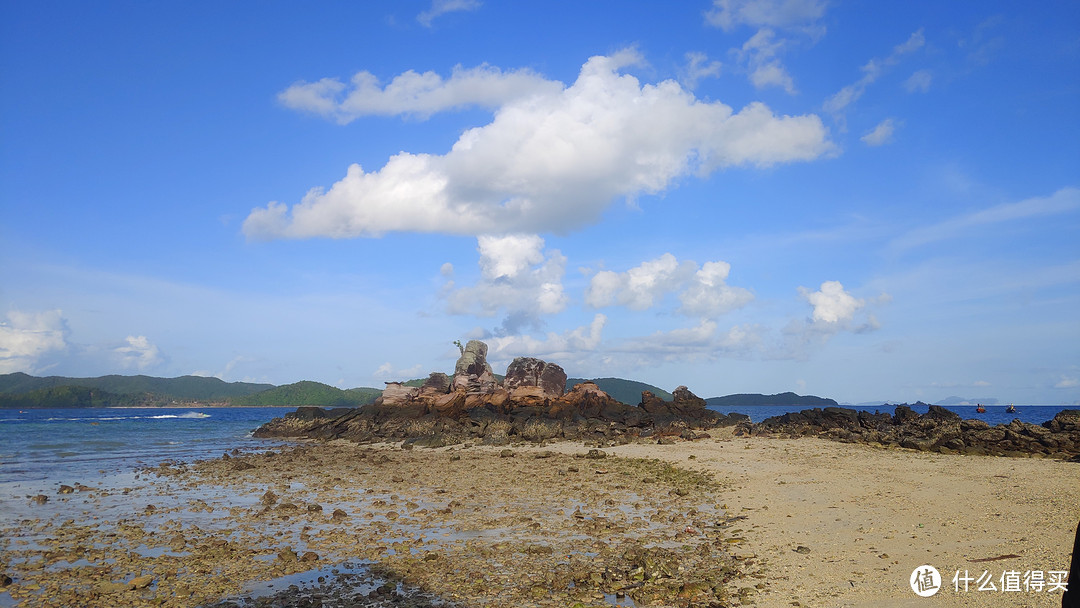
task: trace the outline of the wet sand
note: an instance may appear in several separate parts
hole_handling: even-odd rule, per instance
[[[1067,571],[1074,529],[1080,516],[1080,464],[1046,460],[942,455],[809,439],[722,436],[722,430],[711,439],[665,445],[642,443],[603,448],[568,442],[531,446],[413,449],[334,442],[154,469],[123,488],[101,486],[50,496],[46,504],[29,504],[18,523],[4,528],[0,570],[14,579],[0,603],[27,606],[255,606],[254,595],[277,593],[300,579],[280,578],[307,572],[314,591],[297,588],[261,602],[267,605],[314,605],[312,596],[325,605],[470,606],[740,605],[777,606],[1060,606],[1060,592],[954,591],[951,579],[956,570],[999,577],[1004,571]],[[914,596],[907,581],[914,567],[933,564],[944,576],[943,588],[931,601]]]

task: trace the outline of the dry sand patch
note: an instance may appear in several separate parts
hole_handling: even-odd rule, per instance
[[[767,587],[755,600],[761,606],[907,606],[1060,606],[1060,592],[1001,592],[1000,576],[1006,571],[1067,571],[1080,509],[1080,464],[1040,459],[948,455],[841,443],[814,438],[730,437],[671,445],[629,444],[608,449],[614,455],[660,459],[725,479],[732,485],[720,494],[730,512],[748,515],[739,550],[761,560],[767,573]],[[923,564],[935,565],[945,579],[942,590],[931,599],[917,597],[908,586],[911,571]],[[976,577],[988,570],[1000,591],[955,592],[952,577],[959,570]],[[1019,557],[973,562],[1007,555]],[[574,450],[573,446],[562,444],[554,449]],[[809,553],[796,551],[802,545]]]

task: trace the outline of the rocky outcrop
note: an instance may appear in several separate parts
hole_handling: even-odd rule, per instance
[[[534,358],[517,358],[508,366],[503,383],[499,383],[486,360],[487,345],[472,340],[464,348],[452,378],[443,374],[433,373],[420,388],[391,382],[374,404],[342,412],[300,411],[272,421],[256,431],[258,437],[304,437],[320,439],[344,438],[359,441],[404,440],[413,445],[433,447],[474,440],[499,445],[515,439],[538,441],[553,439],[599,439],[610,440],[678,436],[689,439],[707,437],[707,428],[744,421],[745,417],[720,415],[706,408],[704,402],[685,387],[677,388],[671,403],[644,392],[640,406],[620,403],[591,382],[580,383],[565,392],[567,374],[559,365]]]
[[[464,348],[455,366],[454,376],[469,375],[479,376],[485,373],[493,374],[491,366],[487,363],[486,356],[488,351],[488,347],[486,343],[476,340],[470,340]]]
[[[687,428],[691,426],[705,427],[714,426],[728,419],[712,410],[707,409],[705,400],[696,396],[684,386],[679,386],[672,394],[673,398],[671,402],[664,401],[649,391],[643,391],[639,406],[650,414],[660,427],[678,427]]]
[[[1080,460],[1080,410],[1064,410],[1040,426],[1015,420],[1010,423],[992,426],[981,420],[964,420],[956,413],[939,406],[929,406],[927,413],[920,415],[907,406],[896,406],[894,414],[872,413],[837,407],[814,408],[767,419],[748,428],[753,434],[791,436],[820,436],[846,442],[855,442],[888,447],[897,447],[950,454],[1023,456]]]
[[[420,394],[425,395],[441,395],[449,392],[452,384],[451,378],[444,373],[438,372],[433,372],[420,388]]]
[[[567,376],[564,370],[557,364],[530,357],[515,358],[507,368],[503,385],[511,394],[526,394],[549,398],[561,397],[565,392]],[[539,389],[534,391],[523,391],[518,389],[531,389]]]
[[[420,394],[420,388],[406,386],[398,382],[387,382],[382,395],[375,400],[375,405],[386,406],[403,406],[415,400]]]
[[[739,414],[724,415],[707,408],[705,402],[684,386],[677,387],[668,402],[645,390],[638,405],[620,403],[591,382],[578,383],[565,393],[566,374],[559,365],[534,358],[517,358],[508,366],[504,382],[499,383],[486,359],[487,345],[474,339],[464,347],[453,377],[435,372],[418,388],[391,381],[374,404],[357,408],[324,409],[304,406],[257,429],[256,437],[343,438],[361,442],[395,440],[413,446],[438,447],[472,440],[499,446],[515,440],[540,441],[559,439],[622,441],[641,439],[668,442],[679,438],[691,440],[709,437],[709,429],[721,426],[736,426],[736,434],[793,436],[818,436],[840,441],[944,453],[1045,457],[1080,460],[1080,410],[1065,410],[1041,426],[1016,421],[992,427],[982,420],[965,420],[950,410],[933,405],[922,416],[907,406],[897,406],[893,413],[872,413],[839,407],[806,409],[751,424],[747,416]]]

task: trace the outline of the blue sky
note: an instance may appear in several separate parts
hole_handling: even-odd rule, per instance
[[[496,370],[524,354],[560,363],[571,376],[635,378],[669,389],[684,383],[699,395],[792,391],[850,402],[995,398],[1007,403],[1080,403],[1080,9],[1075,2],[851,2],[819,0],[724,0],[671,3],[438,0],[379,2],[3,2],[0,12],[0,372],[79,376],[107,374],[199,375],[282,384],[310,378],[347,389],[453,369],[454,339],[484,339]]]

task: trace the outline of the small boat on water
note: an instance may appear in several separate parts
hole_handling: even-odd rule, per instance
[[[1006,409],[1006,413],[1016,413],[1017,411],[1014,405],[1010,404]]]
[[[977,413],[985,413],[987,409],[980,404],[978,404],[976,410]]]

